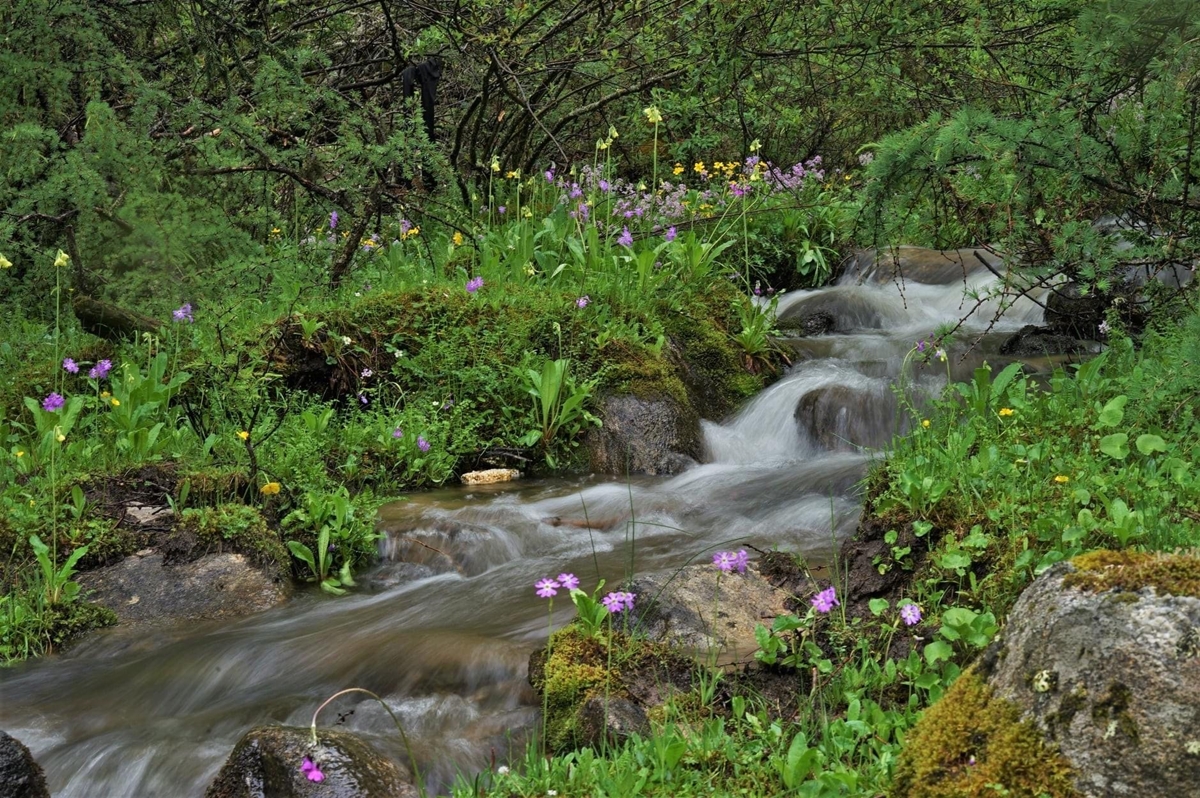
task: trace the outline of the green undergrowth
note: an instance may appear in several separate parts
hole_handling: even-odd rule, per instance
[[[677,694],[650,717],[652,731],[606,747],[585,747],[543,760],[532,746],[525,761],[457,786],[455,796],[620,795],[983,796],[987,795],[1076,796],[1069,766],[1011,706],[993,696],[970,666],[993,641],[1018,594],[1037,575],[1064,559],[1074,562],[1073,583],[1083,589],[1135,591],[1147,586],[1171,595],[1196,595],[1195,554],[1161,555],[1200,545],[1200,480],[1195,469],[1200,446],[1200,315],[1162,321],[1137,343],[1115,334],[1106,353],[1037,381],[1016,367],[995,371],[983,366],[969,383],[951,385],[941,399],[915,417],[912,433],[896,439],[887,457],[868,478],[868,505],[858,537],[884,544],[870,565],[884,578],[885,592],[821,610],[806,594],[796,598],[807,613],[783,616],[760,628],[757,678],[725,678],[724,689],[712,690],[713,674],[697,676],[692,692]],[[849,563],[837,563],[831,587],[840,597],[866,588],[847,584]],[[784,679],[790,700],[752,686],[771,676]],[[574,700],[612,675],[601,669],[580,689],[567,691]]]

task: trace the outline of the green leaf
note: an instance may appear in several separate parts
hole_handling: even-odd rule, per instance
[[[886,611],[889,606],[889,602],[885,599],[879,598],[869,600],[869,608],[873,615],[878,616],[885,611]]]
[[[1166,452],[1168,448],[1164,440],[1160,436],[1152,434],[1144,434],[1139,436],[1136,441],[1136,446],[1139,452],[1147,456],[1155,452]]]
[[[1102,427],[1114,427],[1118,425],[1122,422],[1124,415],[1124,407],[1128,401],[1128,396],[1124,395],[1119,395],[1108,402],[1101,411],[1098,419],[1097,426]]]
[[[953,656],[953,649],[951,645],[943,641],[934,641],[924,646],[924,655],[926,660],[929,665],[933,665],[942,660],[950,660]]]
[[[942,555],[938,561],[939,567],[949,570],[956,570],[970,567],[972,563],[972,558],[967,552],[960,550],[951,550]]]
[[[1124,433],[1117,433],[1105,436],[1101,439],[1099,447],[1101,452],[1115,459],[1122,460],[1128,455],[1129,451],[1127,444],[1128,440],[1128,435]]]

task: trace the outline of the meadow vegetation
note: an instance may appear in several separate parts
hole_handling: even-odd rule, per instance
[[[376,555],[375,509],[383,502],[491,463],[556,474],[585,465],[584,439],[606,394],[688,399],[681,362],[716,386],[703,415],[721,418],[779,371],[770,296],[826,284],[854,246],[992,246],[1004,259],[1002,299],[1068,281],[1104,308],[1104,354],[1037,380],[1016,368],[982,369],[928,406],[896,387],[914,422],[869,475],[865,516],[890,546],[873,566],[903,576],[894,596],[846,608],[842,570],[803,613],[759,630],[761,668],[796,681],[796,703],[783,715],[750,693],[702,686],[656,716],[654,735],[575,750],[557,729],[550,757],[538,741],[523,761],[460,781],[455,795],[880,795],[941,764],[905,747],[921,714],[951,690],[977,703],[1024,758],[1032,745],[966,670],[992,640],[1021,589],[1052,564],[1104,548],[1134,558],[1196,546],[1200,512],[1200,319],[1193,290],[1140,285],[1145,276],[1196,268],[1200,224],[1197,21],[1190,0],[740,3],[356,4],[285,0],[268,4],[14,0],[0,14],[0,329],[0,661],[43,655],[113,617],[81,596],[74,574],[130,555],[150,541],[121,520],[128,504],[163,504],[197,550],[240,550],[262,566],[341,595]],[[546,672],[556,705],[612,679],[611,665],[653,657],[635,635],[596,632],[604,616],[593,600],[587,617],[552,638],[599,656],[588,676]],[[444,65],[433,136],[403,89],[405,67],[437,55]],[[1062,794],[1054,762],[1027,794]],[[942,368],[923,344],[909,358],[910,369]]]

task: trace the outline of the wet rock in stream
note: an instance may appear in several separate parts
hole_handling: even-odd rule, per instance
[[[702,439],[699,418],[695,411],[670,398],[644,399],[629,395],[612,395],[601,399],[597,413],[604,425],[589,431],[586,440],[591,467],[596,472],[614,475],[636,474],[659,475],[674,475],[694,464],[701,457]]]
[[[0,730],[0,798],[50,798],[43,771],[25,745],[5,732]]]
[[[830,385],[809,392],[800,399],[794,415],[805,437],[829,451],[858,451],[864,448],[879,449],[887,445],[901,419],[897,415],[895,397],[891,390],[882,387],[877,390],[864,390],[841,385]]]
[[[262,726],[252,729],[243,736],[205,793],[205,798],[415,798],[419,793],[407,770],[381,755],[359,736],[344,731],[318,730],[318,750],[312,749],[310,728]],[[323,777],[321,781],[314,781],[301,769],[306,756],[315,761]]]

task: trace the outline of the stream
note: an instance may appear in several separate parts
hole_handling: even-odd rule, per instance
[[[382,563],[361,579],[364,589],[338,599],[309,590],[280,608],[235,621],[104,631],[66,653],[0,672],[0,727],[30,746],[56,797],[200,796],[243,733],[261,723],[307,726],[318,703],[347,686],[367,688],[381,695],[404,723],[430,788],[445,792],[458,771],[468,775],[520,756],[540,710],[526,679],[527,658],[547,634],[547,605],[534,595],[533,583],[544,576],[572,570],[590,591],[601,576],[612,586],[630,571],[645,572],[709,561],[713,550],[746,546],[792,550],[821,560],[856,527],[860,510],[857,484],[900,422],[892,387],[914,342],[968,312],[961,270],[900,284],[865,271],[828,288],[784,295],[777,308],[781,320],[817,308],[837,319],[834,333],[789,341],[795,365],[725,423],[704,422],[707,460],[674,477],[531,479],[482,487],[455,487],[419,494],[381,509]],[[997,321],[995,305],[986,302],[968,318],[948,361],[952,377],[964,377],[985,358],[995,367],[1010,360],[997,355],[1000,341],[1023,325],[1040,323],[1042,307],[1021,299]],[[328,707],[320,718],[322,727],[339,721],[404,762],[395,730],[382,707],[351,695]],[[948,365],[936,362],[906,377],[927,393],[945,385]],[[982,268],[967,275],[968,285],[984,290],[998,278]],[[565,623],[574,611],[568,601],[555,603],[555,626]]]

